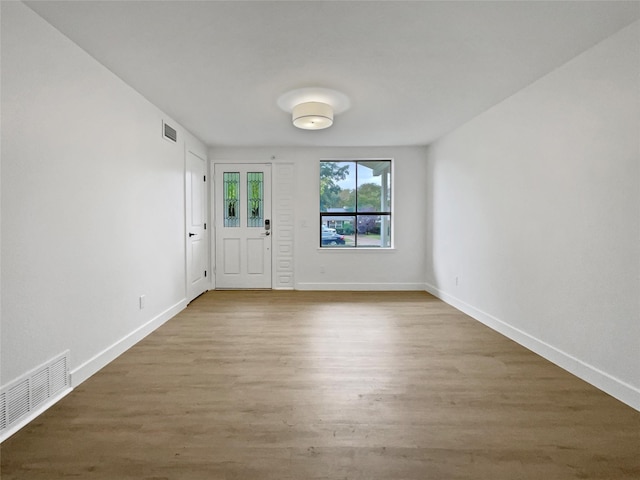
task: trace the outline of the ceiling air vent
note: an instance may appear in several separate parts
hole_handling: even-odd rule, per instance
[[[177,142],[177,132],[174,128],[163,122],[163,134],[164,138],[173,142]]]

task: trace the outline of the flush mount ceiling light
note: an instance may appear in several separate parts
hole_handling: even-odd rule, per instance
[[[283,110],[292,114],[292,124],[298,128],[310,130],[318,130],[328,128],[333,124],[334,114],[342,113],[350,107],[350,102],[347,96],[337,91],[319,87],[310,87],[294,90],[286,93],[279,97],[278,102],[278,106]]]
[[[292,117],[293,125],[301,129],[316,130],[327,128],[333,124],[333,108],[329,104],[318,102],[305,102],[294,106],[292,110]]]

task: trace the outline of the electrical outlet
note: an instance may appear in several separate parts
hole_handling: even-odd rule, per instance
[[[325,268],[324,266],[320,266],[320,273],[323,274],[325,273]]]
[[[459,284],[459,278],[457,275],[455,278],[455,285],[458,286]]]
[[[140,309],[144,309],[145,305],[145,295],[141,295],[139,298],[139,307]]]

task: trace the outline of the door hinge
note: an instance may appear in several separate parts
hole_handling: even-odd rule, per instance
[[[204,224],[204,230],[208,229],[207,228],[207,224],[205,222]]]
[[[204,175],[204,180],[202,181],[206,182],[206,175]]]
[[[205,279],[207,276],[207,272],[205,269],[204,274]]]

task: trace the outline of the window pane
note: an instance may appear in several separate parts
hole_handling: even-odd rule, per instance
[[[390,215],[357,215],[357,247],[384,247],[386,248],[391,246],[390,237]]]
[[[356,172],[356,166],[355,162],[345,162],[323,161],[320,164],[320,212],[355,212],[356,201],[355,196],[356,182],[355,178]]]
[[[236,172],[226,172],[223,174],[224,194],[224,227],[240,227],[240,220],[239,216],[240,212],[239,187],[240,181],[240,174]]]
[[[263,192],[263,172],[247,172],[247,227],[264,227],[263,210],[264,197]]]
[[[330,214],[321,216],[321,247],[355,247],[355,232],[356,216],[332,216]]]
[[[357,206],[358,212],[390,212],[391,208],[390,201],[391,197],[390,178],[390,161],[366,161],[357,163]]]

